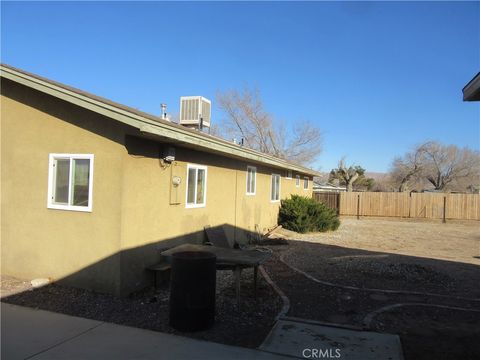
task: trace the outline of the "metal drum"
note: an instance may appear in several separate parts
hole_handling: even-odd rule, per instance
[[[200,251],[186,251],[172,254],[172,263],[170,293],[170,326],[178,330],[186,332],[204,330],[214,325],[215,309],[216,267],[216,256],[212,253]]]

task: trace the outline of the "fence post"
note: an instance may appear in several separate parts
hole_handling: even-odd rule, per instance
[[[446,196],[444,196],[443,213],[443,221],[441,222],[446,223]]]
[[[412,198],[412,194],[413,193],[409,192],[409,203],[408,207],[409,205],[408,212],[408,218],[411,218],[411,214]]]
[[[336,196],[336,201],[335,208],[336,206],[337,215],[340,215],[340,198],[341,194],[339,193],[337,193]]]
[[[360,194],[358,194],[357,203],[357,220],[359,220],[360,216]]]

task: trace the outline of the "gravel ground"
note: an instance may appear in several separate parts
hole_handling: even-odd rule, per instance
[[[480,312],[469,312],[425,306],[414,307],[408,306],[384,312],[373,318],[368,329],[374,331],[396,334],[400,336],[406,360],[456,359],[478,359],[480,352],[480,327]],[[436,304],[480,310],[480,303],[465,300],[445,299],[433,298],[429,296],[392,294],[358,290],[349,290],[317,283],[296,272],[280,261],[277,255],[267,263],[266,267],[269,274],[290,300],[291,304],[290,310],[287,315],[326,322],[364,327],[364,320],[370,313],[386,306],[401,303],[411,303]]]
[[[407,359],[480,359],[480,326],[480,316],[467,312],[436,308],[426,309],[422,307],[411,306],[392,310],[377,317],[372,325],[372,330],[399,334],[402,340],[404,356]]]
[[[343,285],[364,288],[389,289],[428,292],[447,295],[476,298],[480,298],[480,287],[477,286],[480,280],[480,267],[474,265],[448,261],[369,251],[346,248],[318,243],[292,241],[289,252],[284,256],[285,261],[319,279]],[[312,254],[305,258],[305,253]]]
[[[282,230],[278,236],[289,239],[289,245],[273,247],[274,257],[265,265],[269,274],[291,301],[290,316],[351,325],[362,327],[366,317],[374,311],[390,305],[420,303],[480,310],[480,301],[415,294],[404,294],[369,291],[362,288],[402,290],[479,298],[480,268],[476,262],[476,248],[472,244],[478,243],[478,224],[447,224],[446,235],[433,229],[444,224],[418,223],[378,219],[366,220],[347,219],[343,221],[339,232],[302,235]],[[480,359],[480,312],[464,311],[427,306],[401,306],[377,314],[370,322],[370,330],[399,334],[403,345],[406,359]],[[321,281],[360,288],[356,290],[318,283],[293,270],[279,258]],[[454,250],[449,243],[452,234],[456,234],[452,241],[458,246],[465,245]],[[443,249],[430,250],[430,246],[443,246]],[[412,255],[408,255],[410,247],[415,248]]]
[[[168,325],[169,307],[169,289],[167,285],[157,290],[152,288],[132,295],[126,298],[122,298],[90,291],[53,284],[37,289],[32,289],[29,282],[3,276],[1,285],[2,293],[2,301],[9,303],[103,321],[191,337],[226,344],[254,348],[258,347],[267,335],[274,323],[274,319],[281,307],[281,300],[259,273],[257,301],[253,299],[253,270],[247,269],[242,272],[242,283],[240,311],[237,311],[235,290],[231,271],[217,271],[216,321],[214,326],[210,329],[203,331],[191,333],[185,333],[177,331]]]
[[[265,269],[290,300],[289,316],[364,327],[366,318],[370,317],[369,328],[374,331],[400,334],[406,360],[449,359],[480,359],[480,313],[425,306],[403,306],[380,312],[373,317],[372,313],[384,307],[399,304],[431,304],[480,310],[480,301],[415,294],[386,293],[364,290],[370,288],[424,292],[480,299],[480,235],[478,222],[450,222],[446,224],[393,219],[357,219],[346,218],[337,232],[302,235],[283,230],[275,236],[286,240],[280,245],[269,245],[275,254],[265,265]],[[54,285],[32,290],[28,283],[2,276],[2,301],[105,321],[183,335],[222,343],[256,348],[267,335],[282,304],[280,299],[260,276],[257,304],[252,297],[252,270],[242,273],[242,303],[239,312],[236,308],[235,293],[231,272],[217,272],[217,311],[215,327],[206,331],[186,334],[178,332],[168,326],[168,286],[156,291],[152,289],[124,298]],[[281,258],[287,263],[322,281],[361,288],[349,289],[315,282],[285,264]],[[269,243],[278,243],[274,238]]]

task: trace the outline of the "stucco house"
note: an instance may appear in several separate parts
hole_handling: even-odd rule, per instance
[[[280,200],[292,194],[312,195],[312,177],[319,174],[314,171],[195,130],[6,65],[1,65],[1,273],[26,279],[42,277],[74,286],[123,295],[151,284],[152,279],[146,268],[158,261],[160,248],[186,242],[203,242],[205,226],[224,226],[229,241],[245,242],[250,234],[265,231],[276,224]]]

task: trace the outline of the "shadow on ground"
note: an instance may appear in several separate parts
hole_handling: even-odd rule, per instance
[[[480,288],[480,266],[447,261],[379,252],[368,251],[310,242],[290,240],[288,246],[275,247],[275,256],[268,262],[266,267],[269,274],[290,299],[291,307],[288,316],[297,317],[332,323],[353,325],[376,331],[400,335],[406,359],[477,359],[480,352]],[[402,293],[376,291],[366,289],[406,291]],[[302,271],[319,281],[312,280],[292,268]]]
[[[267,282],[259,275],[257,298],[254,298],[253,285],[253,269],[243,270],[241,278],[241,304],[237,307],[234,279],[231,270],[217,271],[216,320],[214,326],[210,329],[193,333],[183,333],[175,330],[169,326],[169,294],[168,273],[162,284],[156,290],[154,286],[154,275],[146,268],[159,262],[161,258],[161,251],[183,243],[202,243],[206,240],[204,230],[180,237],[164,240],[114,254],[44,287],[33,289],[28,282],[15,281],[15,279],[2,279],[2,283],[8,283],[10,287],[10,294],[3,297],[2,302],[57,312],[97,320],[187,336],[227,344],[254,348],[259,346],[270,330],[281,307],[281,300]],[[212,229],[222,228],[230,240],[241,236],[253,239],[259,235],[227,224]]]
[[[268,245],[275,255],[264,265],[269,274],[290,299],[291,305],[289,316],[334,323],[366,327],[370,330],[400,335],[406,359],[475,359],[480,353],[480,302],[472,299],[480,299],[480,267],[476,265],[320,244],[291,240],[285,245]],[[168,327],[168,285],[156,291],[152,288],[153,276],[145,268],[159,261],[161,249],[187,242],[200,243],[205,240],[203,231],[178,238],[165,240],[115,254],[41,289],[28,290],[2,298],[5,302],[99,320],[184,335],[206,340],[249,347],[257,347],[267,335],[281,306],[279,298],[264,280],[260,282],[258,302],[254,300],[252,290],[252,271],[245,271],[242,280],[242,302],[239,312],[236,308],[233,282],[229,272],[218,272],[217,279],[217,321],[211,330],[188,334],[179,333]],[[137,289],[131,295],[121,297],[98,292],[98,287],[111,278],[121,277],[121,282],[110,281],[111,288],[119,290],[126,284],[134,284]],[[226,235],[239,234],[245,230],[226,226]],[[396,293],[367,290],[372,288],[406,291],[410,293]],[[293,267],[305,272],[317,280],[316,282],[291,268]],[[91,289],[85,290],[72,286],[82,286]]]

